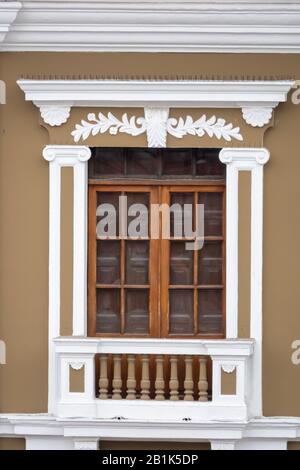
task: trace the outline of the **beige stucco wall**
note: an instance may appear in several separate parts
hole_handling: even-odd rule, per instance
[[[47,390],[48,219],[48,165],[41,157],[42,149],[48,142],[48,134],[39,124],[37,109],[30,103],[25,103],[23,94],[16,84],[16,80],[27,75],[37,77],[41,74],[81,76],[93,74],[112,76],[116,75],[141,76],[200,76],[212,78],[276,78],[285,77],[300,78],[300,63],[297,55],[264,55],[134,54],[2,53],[0,57],[0,77],[7,84],[7,104],[0,107],[0,215],[1,219],[0,240],[0,337],[7,343],[7,366],[0,366],[0,412],[46,412]],[[299,208],[300,192],[299,177],[300,171],[299,142],[300,106],[293,105],[290,100],[276,111],[275,127],[267,131],[264,144],[271,151],[271,159],[265,168],[264,281],[264,296],[263,399],[265,415],[300,415],[300,368],[291,364],[291,341],[300,338],[299,301],[300,257],[300,221]],[[71,264],[67,233],[73,216],[69,214],[64,221],[63,242],[65,248],[63,277],[65,297],[64,304],[65,313],[63,329],[70,330],[70,285],[68,273]],[[64,204],[66,215],[70,207],[71,177],[65,174]],[[249,264],[249,241],[246,235],[240,242],[244,255],[244,266]],[[246,304],[243,298],[249,296],[247,276],[243,277],[240,305]],[[247,313],[244,313],[238,330],[247,332]],[[241,207],[247,208],[247,191],[241,191]]]

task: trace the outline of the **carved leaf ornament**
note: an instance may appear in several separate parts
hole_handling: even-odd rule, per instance
[[[148,147],[166,147],[166,143],[167,133],[177,138],[182,138],[186,135],[192,135],[200,137],[207,136],[211,138],[216,137],[218,140],[223,139],[228,142],[234,139],[239,141],[243,140],[239,127],[234,127],[232,123],[228,123],[222,118],[218,118],[214,116],[207,118],[205,114],[195,121],[191,116],[177,118],[168,118],[169,109],[161,109],[149,108],[145,110],[145,117],[140,117],[132,116],[130,119],[125,112],[120,119],[115,116],[110,112],[106,116],[100,112],[97,117],[94,113],[89,113],[86,120],[82,120],[80,124],[76,124],[75,128],[71,133],[75,143],[88,139],[90,135],[94,136],[108,132],[112,135],[119,133],[125,133],[133,136],[137,136],[147,132]]]

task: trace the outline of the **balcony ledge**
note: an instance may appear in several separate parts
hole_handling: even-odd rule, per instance
[[[253,354],[255,339],[168,339],[146,338],[98,338],[76,337],[58,337],[53,340],[56,345],[56,352],[61,353],[67,352],[74,354],[78,353],[99,354],[107,354],[111,353],[118,354],[152,354],[181,355],[185,354],[194,355],[207,355],[215,357],[223,356],[247,357]]]

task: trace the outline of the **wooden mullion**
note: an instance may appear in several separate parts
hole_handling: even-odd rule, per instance
[[[161,283],[160,314],[161,336],[165,338],[168,336],[169,332],[169,280],[170,258],[170,241],[161,237],[161,261],[160,265],[161,273]],[[163,187],[161,190],[161,203],[169,203],[170,199],[170,193],[168,187]],[[161,229],[162,231],[162,216],[161,219]]]
[[[88,246],[88,336],[95,336],[96,332],[96,287],[96,268],[97,258],[96,254],[97,242],[95,238],[96,230],[96,206],[97,192],[95,187],[90,187],[88,192],[89,206],[90,209],[88,221],[88,237],[89,241]]]
[[[198,282],[198,251],[196,248],[193,253],[194,255],[193,259],[194,267],[194,287],[193,291],[194,295],[194,334],[197,334],[199,330],[198,319],[198,292],[197,288]],[[193,211],[194,227],[194,231],[196,230],[197,224],[197,215],[198,213],[197,208],[198,198],[198,194],[196,191],[194,194],[194,206]]]
[[[159,278],[160,274],[159,263],[159,240],[150,238],[149,245],[149,260],[148,264],[149,290],[149,333],[151,337],[160,337],[159,314],[159,310],[158,312],[159,304],[160,293],[159,286]],[[149,203],[149,214],[148,229],[150,234],[151,226],[151,217],[152,219],[151,204],[159,204],[158,192],[156,187],[155,189],[151,189]]]
[[[126,261],[125,244],[124,234],[127,233],[127,227],[124,226],[124,223],[122,219],[119,229],[120,231],[119,235],[121,240],[120,243],[121,244],[120,249],[120,282],[121,286],[120,297],[120,306],[121,334],[124,334],[125,330],[125,291],[124,287],[125,281],[125,265]],[[123,197],[126,193],[122,190],[121,194]]]
[[[222,284],[220,285],[198,285],[197,288],[199,290],[205,290],[214,289],[219,290],[224,288],[224,285]]]
[[[169,285],[169,289],[185,289],[187,290],[194,289],[194,284],[179,284],[177,285]]]
[[[121,326],[121,334],[123,334],[125,330],[125,291],[124,287],[125,269],[125,240],[121,240],[121,254],[120,258],[121,270],[121,280],[120,301],[120,306]]]

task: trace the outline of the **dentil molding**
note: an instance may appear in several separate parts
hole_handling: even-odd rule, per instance
[[[270,122],[274,108],[281,102],[286,101],[288,93],[294,84],[292,80],[273,81],[167,80],[18,80],[19,87],[24,91],[26,101],[32,101],[40,110],[42,120],[51,126],[59,126],[67,121],[72,107],[99,107],[132,108],[140,107],[145,109],[145,116],[129,119],[125,113],[120,121],[110,112],[108,116],[89,114],[88,119],[77,126],[73,134],[75,142],[91,134],[95,135],[99,132],[126,132],[132,135],[138,135],[146,131],[149,146],[165,146],[166,132],[179,138],[187,134],[199,135],[200,137],[206,133],[211,137],[223,138],[229,142],[232,138],[242,140],[238,128],[229,123],[227,125],[222,117],[216,118],[212,116],[208,119],[204,116],[195,122],[188,115],[178,120],[168,117],[168,108],[239,108],[245,121],[253,127],[262,127]]]
[[[99,1],[95,0],[77,1],[37,1],[0,2],[0,20],[1,24],[0,45],[2,51],[90,51],[171,52],[191,52],[296,53],[300,53],[300,0],[287,1],[281,0],[268,1],[264,0],[253,2],[249,0],[234,1],[230,0],[199,1],[165,0],[113,0]]]

